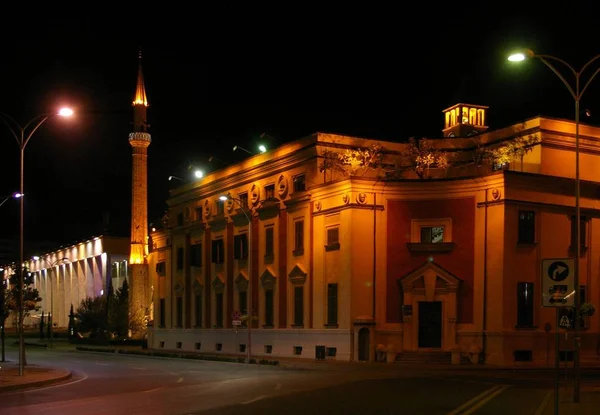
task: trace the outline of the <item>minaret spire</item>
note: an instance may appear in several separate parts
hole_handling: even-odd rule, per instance
[[[138,69],[138,73],[136,91],[134,100],[133,105],[142,105],[146,107],[148,106],[148,103],[145,89],[143,73],[142,68],[142,52],[140,47],[138,54],[139,60]]]
[[[129,135],[129,142],[132,148],[132,182],[131,221],[130,270],[129,284],[130,288],[130,315],[139,314],[148,315],[150,302],[149,295],[149,279],[147,259],[148,249],[148,214],[147,210],[148,196],[148,184],[147,177],[148,157],[147,150],[151,142],[151,136],[148,132],[147,113],[148,103],[144,83],[141,60],[141,51],[140,49],[137,81],[135,96],[133,103],[133,131]]]

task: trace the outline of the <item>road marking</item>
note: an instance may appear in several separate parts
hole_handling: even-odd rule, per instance
[[[474,405],[467,411],[462,414],[463,415],[467,415],[471,414],[483,406],[488,402],[500,394],[506,389],[510,386],[509,385],[505,385],[498,389]]]
[[[265,395],[264,395],[245,402],[242,402],[243,405],[249,404],[260,400],[268,397]]]
[[[484,398],[488,395],[492,393],[501,387],[501,385],[497,385],[495,386],[490,388],[481,393],[468,401],[454,410],[448,413],[447,415],[456,415],[458,414],[465,409],[475,404],[480,400]]]
[[[131,366],[130,368],[132,369],[139,370],[147,370],[146,368],[140,367]]]
[[[105,366],[110,366],[113,364],[107,363],[105,363],[95,362],[96,365]]]
[[[88,377],[88,376],[84,374],[82,378],[57,385],[50,386],[44,387],[34,388],[27,390],[21,391],[17,391],[14,393],[24,393],[37,392],[43,390],[58,388],[66,386],[69,386],[83,381],[89,378]]]
[[[177,383],[179,383],[183,382],[183,377],[179,377],[181,378],[178,378]]]
[[[542,415],[545,409],[553,395],[553,392],[547,392],[547,393],[539,406],[536,410],[535,409],[534,415]]]

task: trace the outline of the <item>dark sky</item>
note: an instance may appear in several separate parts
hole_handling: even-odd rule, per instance
[[[459,101],[490,106],[488,121],[492,130],[539,114],[568,118],[573,117],[573,101],[557,77],[538,60],[516,65],[506,62],[506,55],[521,46],[562,58],[578,69],[600,51],[599,9],[591,0],[562,2],[457,2],[455,6],[442,6],[435,2],[401,2],[388,9],[335,7],[310,8],[290,3],[284,8],[259,9],[255,4],[245,10],[230,6],[223,10],[191,9],[114,18],[74,17],[49,18],[30,24],[27,30],[13,30],[5,15],[1,34],[3,41],[0,50],[0,109],[24,124],[33,117],[69,103],[79,114],[71,120],[51,119],[35,134],[25,150],[26,235],[28,239],[47,240],[65,244],[103,233],[103,212],[110,212],[110,231],[128,237],[130,212],[131,150],[128,142],[137,69],[137,48],[142,47],[152,138],[149,154],[149,220],[157,220],[165,209],[168,189],[178,183],[166,180],[169,174],[187,178],[189,164],[211,169],[208,159],[212,154],[227,163],[239,161],[248,154],[232,151],[233,144],[254,150],[259,135],[264,132],[283,143],[319,131],[362,136],[400,142],[411,136],[440,137],[443,119],[441,111]],[[7,129],[0,125],[0,197],[19,189],[19,148]],[[10,200],[0,208],[0,238],[18,237],[18,203]],[[585,121],[600,125],[600,77],[586,93],[581,105],[593,112]],[[599,60],[590,73],[600,67]]]

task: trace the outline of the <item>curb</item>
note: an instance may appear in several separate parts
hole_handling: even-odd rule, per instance
[[[0,393],[2,392],[11,391],[30,388],[39,387],[61,382],[72,378],[72,373],[70,371],[62,375],[54,377],[53,378],[16,384],[10,385],[0,386]]]

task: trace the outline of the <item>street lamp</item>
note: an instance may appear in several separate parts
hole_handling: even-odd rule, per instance
[[[50,281],[50,317],[49,321],[50,327],[50,347],[53,348],[53,330],[54,318],[53,295],[53,285],[52,270],[60,265],[63,265],[71,261],[67,258],[61,258],[49,263],[45,260],[47,259],[42,259],[43,262],[45,262],[49,270],[48,274]],[[35,256],[32,258],[37,261],[41,257]]]
[[[45,122],[50,118],[56,116],[69,117],[73,115],[73,110],[68,108],[62,108],[56,113],[48,113],[36,116],[29,121],[22,127],[14,118],[3,112],[0,112],[0,118],[6,125],[17,142],[20,149],[20,194],[24,195],[24,153],[26,147],[33,135],[41,126]],[[18,268],[19,276],[18,326],[19,334],[19,376],[24,376],[25,353],[23,329],[24,309],[24,295],[23,291],[24,287],[24,278],[23,274],[24,256],[24,198],[20,197],[20,223],[19,264]]]
[[[13,193],[9,195],[4,197],[4,198],[1,203],[0,201],[0,206],[1,206],[5,203],[11,198],[19,198],[24,195],[18,192],[15,192]]]
[[[233,151],[241,150],[251,155],[253,155],[255,154],[246,149],[240,146],[236,145],[233,147]]]
[[[224,201],[231,200],[238,204],[238,205],[244,214],[248,222],[248,291],[249,295],[247,296],[248,308],[248,319],[249,321],[247,327],[247,345],[246,349],[247,353],[247,363],[250,364],[251,354],[251,332],[253,319],[252,298],[252,223],[251,218],[246,211],[247,207],[243,205],[242,201],[229,195],[221,195],[218,200]]]
[[[600,54],[596,55],[583,65],[582,69],[577,71],[569,64],[563,60],[553,56],[536,54],[531,50],[525,50],[524,52],[511,55],[507,59],[515,63],[526,59],[537,58],[553,71],[566,87],[574,100],[575,104],[575,150],[576,156],[575,171],[576,191],[575,189],[576,229],[576,257],[574,275],[575,294],[574,303],[575,312],[574,325],[574,338],[575,342],[574,355],[574,373],[575,377],[574,386],[574,402],[579,402],[580,398],[580,354],[579,319],[580,307],[579,264],[581,253],[581,229],[580,206],[580,183],[579,160],[579,136],[580,102],[583,95],[600,70],[599,67],[581,88],[580,81],[581,75],[588,67],[592,63],[600,58]],[[565,78],[549,61],[557,62],[569,69],[574,76],[575,80],[575,89]]]

